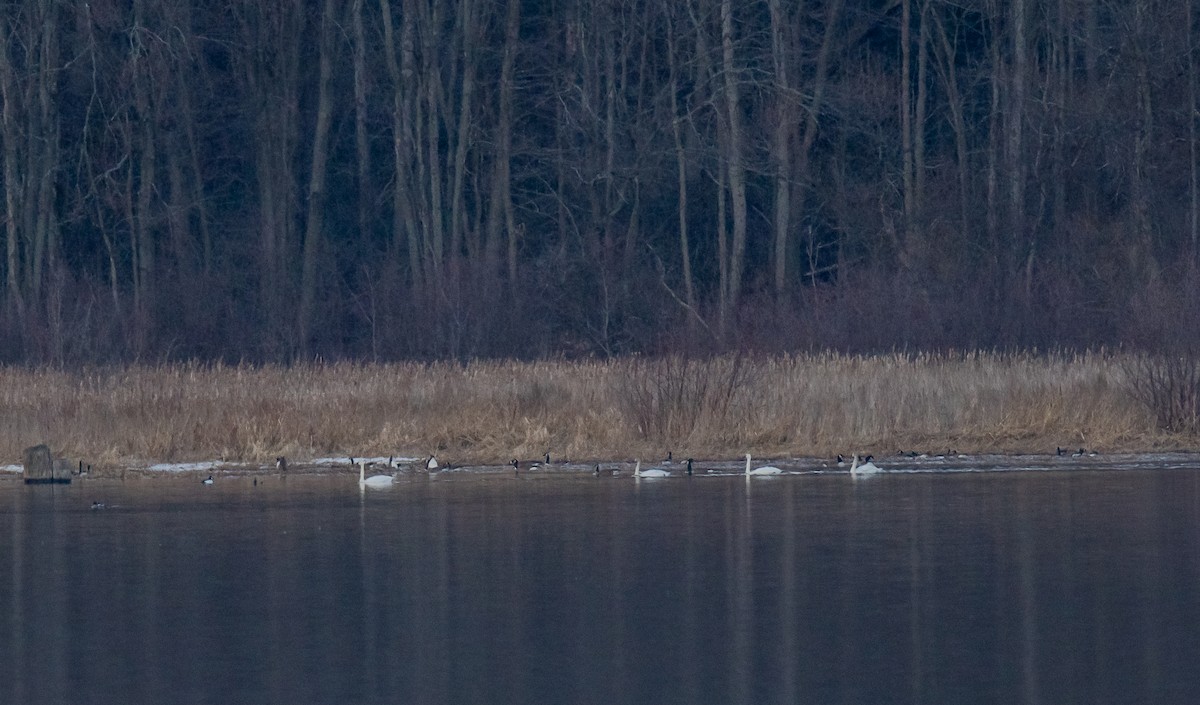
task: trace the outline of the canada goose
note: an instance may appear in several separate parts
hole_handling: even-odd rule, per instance
[[[644,478],[660,478],[669,477],[670,475],[669,471],[659,468],[653,468],[643,471],[640,468],[640,460],[636,460],[635,467],[634,477],[639,479]]]
[[[853,462],[849,473],[854,477],[875,474],[881,472],[881,469],[873,463],[873,455],[866,456],[864,463],[861,465],[858,464],[858,456],[854,455]]]
[[[368,478],[365,475],[366,460],[359,460],[360,475],[359,482],[360,487],[384,487],[391,486],[394,481],[394,477],[390,475],[375,475]]]
[[[101,510],[106,509],[106,505],[101,502],[94,501],[91,506],[91,510]]]
[[[686,473],[689,477],[693,475],[693,459],[689,457],[686,461]]]
[[[601,469],[599,464],[595,464],[593,471],[593,475],[599,478]]]
[[[437,470],[439,466],[438,462],[435,456],[431,454],[428,458],[425,463],[425,467],[427,471]]]
[[[838,454],[836,457],[836,467],[844,467],[846,463],[843,454]]]
[[[542,460],[522,461],[516,459],[512,459],[509,464],[514,467],[515,472],[519,472],[523,468],[530,470],[534,470],[548,466],[550,463],[550,454],[546,453]]]
[[[202,484],[206,485],[210,485],[214,484],[214,480],[212,475],[210,474],[206,479],[202,480]]]
[[[276,457],[276,466],[278,471],[282,474],[287,474],[288,470],[288,464],[286,458],[282,456]]]
[[[763,466],[751,470],[751,454],[746,453],[745,475],[750,476],[769,476],[778,475],[783,472],[780,468],[773,466]]]

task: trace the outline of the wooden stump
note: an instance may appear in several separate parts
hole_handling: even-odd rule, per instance
[[[70,463],[63,461],[54,462],[49,447],[44,444],[40,444],[25,449],[23,456],[23,475],[25,484],[67,484],[71,482],[71,467]]]

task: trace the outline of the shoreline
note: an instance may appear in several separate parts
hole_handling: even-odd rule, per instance
[[[1200,451],[1181,450],[1164,452],[1072,453],[1056,454],[1009,453],[959,454],[955,456],[912,456],[908,454],[874,457],[874,462],[884,475],[1147,470],[1200,470]],[[285,480],[289,478],[356,478],[357,466],[324,458],[290,465],[287,473],[281,473],[273,466],[225,462],[137,465],[110,468],[71,478],[73,482],[141,480],[181,480],[191,482],[211,476],[219,480]],[[384,459],[368,459],[368,473],[392,475],[399,484],[407,482],[509,479],[633,478],[634,459],[606,459],[558,463],[515,471],[507,464],[480,464],[445,467],[432,471],[420,469],[421,462],[400,462],[388,468]],[[840,465],[833,459],[818,457],[765,457],[752,459],[753,465],[771,464],[780,467],[784,476],[824,475],[849,475],[850,459]],[[743,477],[744,459],[694,459],[694,477]],[[643,469],[656,468],[667,470],[672,478],[687,478],[686,461],[643,462]],[[0,465],[0,481],[22,479],[20,466]]]
[[[740,458],[745,451],[762,458],[831,458],[840,453],[890,457],[898,452],[1012,455],[1052,455],[1058,447],[1109,454],[1184,451],[1200,447],[1196,435],[1159,430],[1154,413],[1131,392],[1129,359],[1109,354],[984,353],[856,356],[823,353],[769,357],[641,358],[593,361],[267,365],[239,366],[184,364],[79,370],[0,368],[0,466],[19,463],[24,447],[46,442],[55,456],[90,465],[97,474],[140,472],[153,465],[191,463],[270,468],[281,455],[299,472],[300,465],[349,456],[424,458],[431,454],[454,465],[499,465],[512,459],[571,458],[590,463],[607,458]]]

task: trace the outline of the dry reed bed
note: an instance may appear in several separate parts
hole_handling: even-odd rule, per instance
[[[748,450],[758,455],[826,456],[838,452],[894,452],[899,449],[1022,452],[1051,452],[1058,445],[1114,451],[1181,447],[1195,440],[1155,431],[1153,415],[1127,394],[1121,362],[1109,355],[889,355],[865,357],[823,354],[755,359],[637,358],[606,362],[335,364],[237,367],[195,364],[78,371],[0,369],[0,464],[19,462],[22,447],[47,441],[56,454],[88,459],[99,466],[208,459],[268,463],[279,454],[297,460],[342,454],[417,455],[433,452],[452,462],[504,462],[511,457],[534,458],[547,451],[571,459],[659,457],[671,449],[677,456],[732,457]]]

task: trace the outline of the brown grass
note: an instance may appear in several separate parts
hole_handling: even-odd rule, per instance
[[[24,447],[46,441],[57,454],[111,467],[132,463],[220,459],[268,464],[279,454],[298,461],[329,455],[421,455],[432,452],[451,462],[505,462],[511,457],[534,458],[549,450],[555,456],[581,460],[663,456],[732,457],[747,451],[760,455],[829,456],[838,452],[942,451],[1052,452],[1056,446],[1122,451],[1180,448],[1196,442],[1194,437],[1157,430],[1154,414],[1130,397],[1121,360],[1109,355],[1007,355],[974,353],[955,356],[891,355],[864,357],[830,354],[753,359],[629,359],[607,362],[571,362],[440,364],[327,364],[249,367],[194,364],[65,372],[8,368],[0,371],[0,463],[18,463]]]

